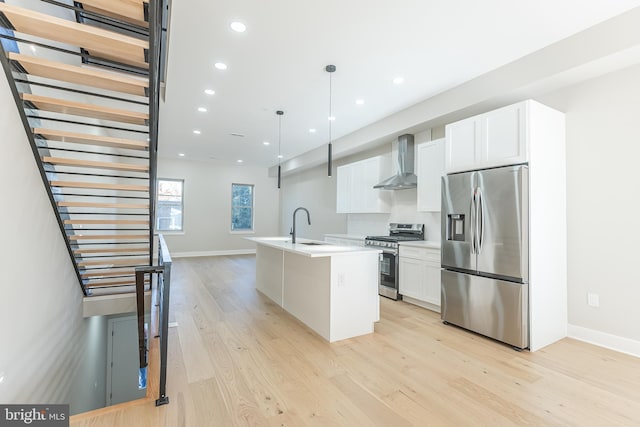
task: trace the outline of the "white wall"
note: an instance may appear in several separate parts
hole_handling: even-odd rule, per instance
[[[35,162],[4,74],[0,78],[0,126],[2,138],[2,155],[0,159],[0,182],[3,182],[3,207],[0,211],[0,221],[3,225],[2,245],[0,245],[0,336],[3,340],[0,355],[0,403],[70,403],[73,412],[89,410],[104,405],[104,366],[98,367],[99,360],[92,360],[86,350],[90,321],[82,318],[82,293],[63,239]],[[88,376],[81,376],[87,372],[93,372]]]
[[[161,158],[158,162],[158,178],[184,179],[184,192],[183,233],[163,233],[172,256],[191,255],[200,255],[255,251],[255,244],[244,239],[249,236],[272,236],[278,234],[278,220],[279,198],[276,179],[267,177],[267,168],[223,164],[212,161],[192,161],[185,159],[171,159]],[[231,220],[231,183],[253,184],[255,192],[255,234],[236,234],[230,232]]]
[[[292,213],[298,207],[305,207],[310,211],[311,225],[307,225],[305,212],[299,212],[296,222],[297,236],[311,239],[324,240],[324,234],[331,233],[343,234],[347,232],[346,214],[336,214],[336,175],[335,168],[331,179],[327,175],[327,166],[323,165],[306,170],[302,172],[283,177],[280,192],[280,212],[279,235],[288,235],[292,224]],[[334,168],[338,166],[343,163],[335,163]]]
[[[630,345],[640,355],[640,312],[638,308],[640,297],[637,268],[640,257],[640,228],[635,226],[640,208],[637,171],[640,157],[640,66],[635,66],[543,96],[539,100],[566,113],[567,135],[568,285],[569,322],[575,335],[610,345]],[[587,292],[598,293],[600,305],[597,309],[587,305]],[[625,344],[624,339],[636,341]]]

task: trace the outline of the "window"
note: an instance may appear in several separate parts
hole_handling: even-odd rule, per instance
[[[158,179],[157,184],[156,224],[156,231],[183,231],[183,180]]]
[[[231,231],[253,231],[253,219],[254,197],[254,186],[245,184],[232,184],[232,190],[231,197],[232,201],[231,206]]]

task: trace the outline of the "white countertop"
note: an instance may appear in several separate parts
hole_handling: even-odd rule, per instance
[[[423,248],[441,249],[441,245],[440,241],[421,240],[419,241],[404,241],[399,244],[402,246],[407,246]]]
[[[334,245],[329,243],[302,238],[296,238],[296,243],[293,244],[290,237],[248,237],[245,239],[270,247],[310,257],[326,257],[342,255],[369,253],[381,253],[380,249],[367,248],[356,246],[346,246]],[[306,243],[317,243],[312,245],[304,244]]]
[[[341,234],[325,234],[324,236],[344,239],[359,240],[363,240],[367,237],[365,235],[361,235]]]

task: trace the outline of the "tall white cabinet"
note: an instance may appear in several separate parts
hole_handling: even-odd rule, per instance
[[[417,180],[417,210],[425,212],[439,212],[441,208],[441,178],[445,173],[445,139],[443,138],[420,144],[416,147],[417,169],[416,168]]]
[[[446,126],[445,160],[447,173],[524,163],[529,164],[529,304],[530,350],[534,351],[563,338],[567,335],[567,248],[566,191],[565,115],[531,99],[523,102],[463,120]]]

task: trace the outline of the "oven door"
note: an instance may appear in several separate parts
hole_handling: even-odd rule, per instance
[[[395,300],[399,300],[400,296],[398,293],[398,270],[397,255],[393,252],[382,252],[379,257],[379,269],[380,273],[379,290],[379,295]]]

